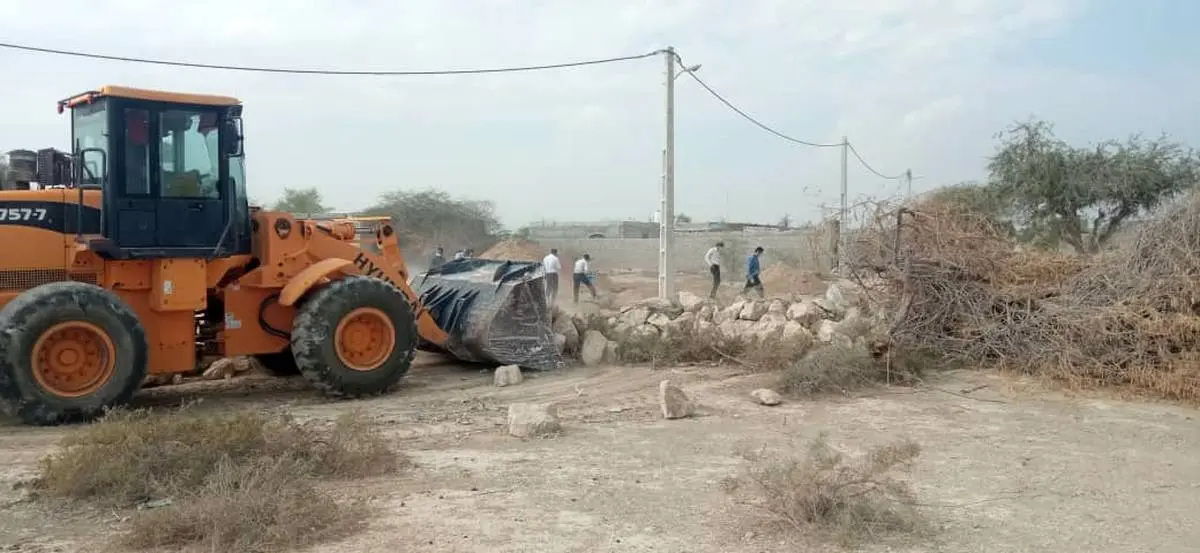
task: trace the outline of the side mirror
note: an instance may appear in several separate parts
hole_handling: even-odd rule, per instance
[[[232,157],[237,157],[244,154],[244,140],[242,128],[242,121],[241,117],[232,117],[226,120],[225,127],[225,153]]]

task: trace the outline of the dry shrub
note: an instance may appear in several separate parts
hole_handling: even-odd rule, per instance
[[[873,234],[878,247],[862,249],[872,255],[857,260],[857,268],[881,266],[898,242],[901,262],[887,273],[900,299],[891,334],[897,348],[939,352],[950,359],[1037,374],[1081,385],[1129,387],[1170,399],[1200,400],[1200,355],[1195,347],[1200,336],[1200,204],[1200,194],[1194,194],[1144,225],[1134,243],[1109,253],[1088,258],[1021,248],[997,225],[954,204],[930,202],[914,206],[912,216],[906,216],[897,242],[895,223],[882,216]]]
[[[633,334],[621,341],[617,352],[622,361],[632,363],[651,363],[655,365],[664,365],[684,363],[699,363],[721,361],[727,356],[737,356],[747,349],[748,345],[747,341],[737,337],[726,336],[714,327],[702,329],[695,325],[680,325],[663,334]]]
[[[391,450],[374,425],[356,411],[328,423],[301,423],[284,414],[270,415],[254,412],[203,412],[186,408],[171,412],[119,411],[65,436],[59,450],[43,459],[36,488],[45,497],[96,502],[118,508],[146,502],[167,502],[170,506],[136,512],[127,540],[131,546],[146,547],[192,543],[212,544],[215,549],[244,551],[284,547],[335,536],[328,524],[340,524],[349,510],[316,490],[318,478],[348,479],[389,474],[404,466],[406,458]]]
[[[308,463],[290,457],[274,458],[261,457],[238,463],[226,458],[221,460],[199,489],[189,492],[167,507],[139,512],[132,520],[130,529],[124,537],[124,544],[136,549],[175,548],[196,544],[213,551],[243,551],[288,550],[349,535],[362,526],[365,513],[356,505],[338,503],[329,494],[320,492],[310,479],[296,477],[310,468]]]
[[[861,340],[853,343],[846,340],[839,340],[834,343],[816,348],[803,357],[797,360],[781,373],[778,386],[781,392],[795,396],[808,396],[832,393],[844,393],[880,384],[905,384],[915,382],[919,376],[920,366],[916,364],[893,363],[880,350],[868,350]]]
[[[744,454],[746,461],[743,473],[727,482],[727,491],[765,513],[774,521],[788,529],[807,534],[812,533],[849,545],[896,535],[920,535],[930,528],[916,504],[914,494],[908,482],[898,477],[897,473],[909,469],[920,453],[920,447],[912,441],[900,441],[871,449],[861,457],[849,458],[829,445],[826,434],[808,443],[806,455],[801,456],[793,452],[770,454],[762,452]]]

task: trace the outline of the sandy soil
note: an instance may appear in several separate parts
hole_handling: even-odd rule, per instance
[[[345,542],[317,547],[314,552],[697,552],[829,551],[824,547],[761,525],[753,512],[729,501],[719,482],[739,469],[738,451],[747,447],[780,446],[828,431],[834,444],[854,451],[904,436],[924,446],[912,480],[941,531],[931,542],[869,546],[870,551],[1023,552],[1193,552],[1200,536],[1195,514],[1200,511],[1200,431],[1191,409],[1049,393],[1031,384],[980,372],[944,375],[929,388],[880,390],[857,397],[760,406],[748,400],[748,391],[763,384],[761,375],[740,374],[731,367],[685,367],[660,371],[637,367],[576,368],[554,373],[529,374],[523,385],[494,389],[488,373],[425,356],[395,395],[364,401],[330,403],[317,398],[297,379],[254,378],[188,384],[145,391],[139,403],[162,406],[200,399],[202,409],[287,407],[301,417],[331,418],[344,410],[362,407],[382,421],[397,443],[419,466],[399,477],[355,483],[339,492],[368,496],[378,514],[367,531]],[[21,503],[19,485],[67,430],[2,426],[0,438],[0,551],[103,551],[101,544],[123,515],[111,512],[80,512]],[[554,439],[523,441],[504,434],[505,406],[514,401],[559,401],[566,432]],[[703,408],[696,418],[674,421],[661,420],[656,401],[657,382],[665,377],[679,381]]]

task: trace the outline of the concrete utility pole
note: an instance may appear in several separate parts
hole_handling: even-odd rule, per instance
[[[911,201],[912,197],[912,173],[911,169],[907,169],[904,176],[906,185],[905,198],[906,201]]]
[[[661,197],[660,202],[659,273],[659,298],[672,300],[676,299],[673,261],[674,201],[674,88],[676,60],[676,53],[672,46],[664,50],[666,69],[666,130]]]
[[[842,136],[841,159],[840,205],[839,212],[839,227],[838,268],[839,272],[844,271],[844,262],[847,254],[846,243],[846,237],[848,233],[848,155],[849,144],[847,136]]]

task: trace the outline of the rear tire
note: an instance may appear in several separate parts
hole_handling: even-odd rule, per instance
[[[0,409],[28,424],[47,425],[94,419],[109,408],[126,404],[147,377],[148,351],[144,329],[133,310],[116,294],[95,285],[76,282],[57,282],[38,286],[21,294],[0,311]]]
[[[330,283],[315,291],[300,307],[295,318],[291,338],[291,350],[301,374],[327,395],[339,397],[355,397],[386,393],[408,370],[416,351],[417,337],[416,322],[412,307],[399,289],[383,280],[361,276],[350,276]]]

